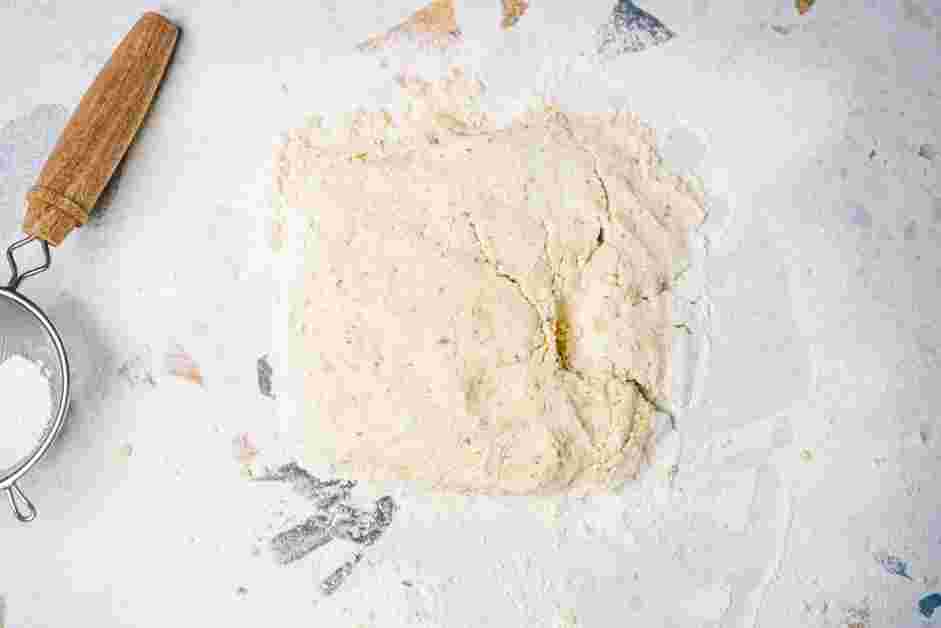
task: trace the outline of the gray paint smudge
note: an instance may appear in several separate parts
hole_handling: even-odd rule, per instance
[[[874,553],[874,558],[879,562],[887,573],[900,576],[912,580],[912,578],[908,572],[909,568],[908,563],[896,556],[884,552]]]
[[[131,387],[136,387],[142,385],[146,385],[152,388],[156,387],[157,383],[152,371],[152,356],[150,350],[146,349],[141,354],[135,355],[122,363],[117,372]]]
[[[920,6],[915,0],[903,0],[902,4],[904,17],[908,21],[924,29],[930,29],[933,25],[933,21],[928,11]]]
[[[333,539],[329,533],[330,520],[327,515],[322,513],[309,518],[299,525],[295,526],[276,535],[271,539],[269,546],[278,564],[286,565],[296,561],[329,542]]]
[[[938,149],[932,144],[926,144],[928,143],[920,145],[918,152],[918,155],[926,160],[933,161],[937,158],[938,154]]]
[[[675,34],[654,16],[639,8],[631,0],[619,0],[608,21],[597,32],[597,51],[600,56],[613,57],[630,52],[638,52],[663,43],[673,38]]]
[[[331,595],[339,589],[352,572],[354,567],[362,560],[363,556],[361,553],[356,553],[352,559],[347,561],[333,572],[321,582],[320,587],[321,593],[325,596]]]
[[[276,398],[272,389],[272,383],[273,369],[266,354],[257,359],[257,379],[259,389],[262,395],[272,399]]]
[[[862,602],[855,606],[850,606],[846,611],[844,621],[847,626],[857,625],[868,626],[871,619],[871,611],[868,599],[864,599]]]
[[[320,480],[295,463],[289,463],[258,477],[255,481],[271,481],[288,483],[294,492],[312,502],[315,510],[314,514],[301,523],[275,535],[268,544],[277,563],[284,565],[292,563],[334,540],[346,541],[365,547],[373,545],[391,525],[397,505],[391,497],[385,496],[376,501],[372,510],[358,508],[348,504],[355,482],[347,480]],[[358,552],[352,561],[348,561],[333,572],[321,583],[320,588],[324,595],[330,595],[339,588],[362,558]]]

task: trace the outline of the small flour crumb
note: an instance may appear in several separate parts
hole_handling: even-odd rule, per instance
[[[52,403],[49,380],[41,365],[19,355],[13,355],[0,364],[0,389],[4,402],[3,418],[0,424],[0,474],[11,469],[29,455],[41,440],[52,415]]]

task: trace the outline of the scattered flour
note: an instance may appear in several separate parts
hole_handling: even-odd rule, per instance
[[[0,474],[16,465],[31,453],[40,441],[52,415],[52,401],[48,376],[44,373],[41,365],[18,355],[13,355],[0,364],[0,398],[3,404],[3,412],[0,421]]]

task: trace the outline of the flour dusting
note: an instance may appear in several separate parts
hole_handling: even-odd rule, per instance
[[[0,386],[4,407],[3,418],[0,424],[0,471],[9,470],[31,454],[42,438],[52,415],[52,403],[49,378],[40,364],[31,361],[23,356],[13,355],[0,364]]]

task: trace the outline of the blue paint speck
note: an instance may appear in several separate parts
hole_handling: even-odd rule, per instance
[[[941,605],[941,594],[937,593],[931,593],[924,596],[918,601],[918,609],[920,614],[925,618],[932,619],[936,611]]]
[[[4,175],[12,170],[14,162],[14,146],[10,144],[0,144],[0,176]]]
[[[870,228],[872,225],[872,215],[865,207],[861,206],[855,206],[850,209],[849,222],[854,225],[863,228]]]
[[[908,572],[909,567],[908,563],[896,556],[885,553],[881,553],[874,556],[878,562],[882,565],[886,572],[891,574],[896,575],[912,580],[912,578]]]

